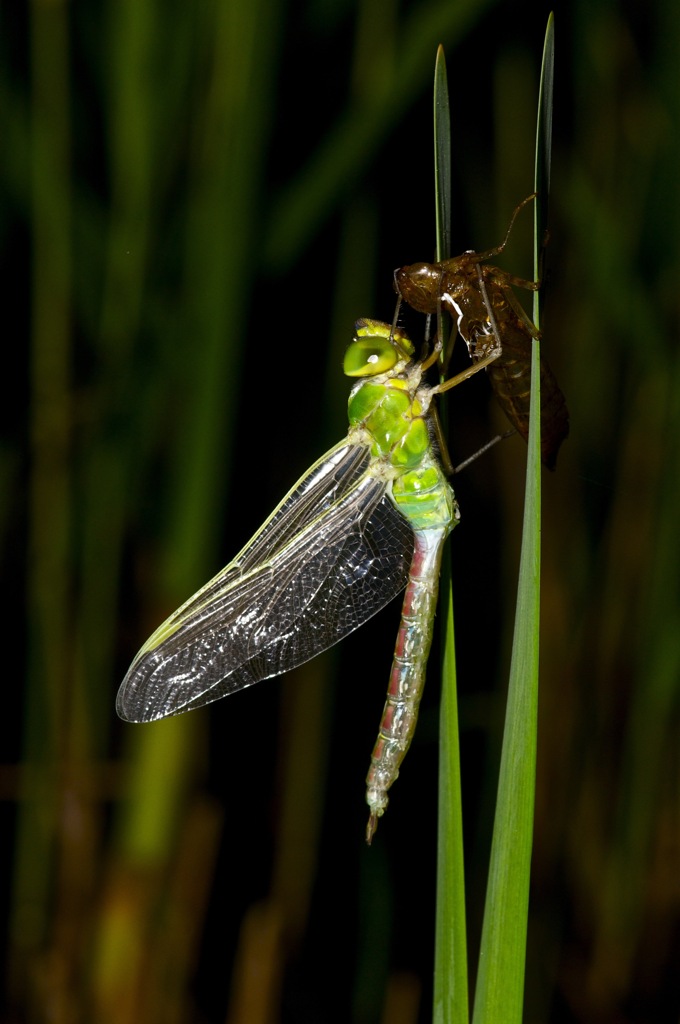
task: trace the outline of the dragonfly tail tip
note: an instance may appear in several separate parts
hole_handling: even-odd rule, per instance
[[[378,815],[373,811],[371,811],[366,829],[366,843],[370,846],[378,824]]]

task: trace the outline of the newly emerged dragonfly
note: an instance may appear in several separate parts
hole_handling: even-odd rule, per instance
[[[137,654],[118,692],[117,713],[128,722],[147,722],[190,710],[300,665],[356,629],[406,587],[387,698],[367,779],[366,799],[370,809],[367,838],[370,842],[414,731],[432,637],[443,542],[460,518],[455,498],[443,472],[433,440],[433,397],[469,376],[468,371],[432,388],[423,382],[423,373],[436,360],[436,351],[423,361],[414,360],[414,347],[405,333],[379,321],[359,320],[343,363],[346,375],[358,378],[349,395],[349,434],[309,469],[237,557],[174,613],[154,633]]]
[[[541,336],[513,293],[513,286],[537,291],[541,282],[528,281],[483,262],[505,250],[515,217],[520,209],[534,197],[533,193],[515,209],[504,241],[496,247],[483,252],[467,251],[457,257],[432,264],[419,263],[396,270],[395,283],[400,296],[418,312],[433,314],[444,308],[457,319],[458,331],[466,343],[473,363],[484,359],[494,394],[509,420],[524,439],[528,439],[532,340]],[[544,464],[550,469],[554,468],[559,448],[569,432],[569,418],[565,400],[554,375],[542,356],[540,370],[541,408],[541,453]]]

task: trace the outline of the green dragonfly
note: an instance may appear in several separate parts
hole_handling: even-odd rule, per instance
[[[483,367],[484,361],[433,388],[424,383],[424,373],[438,359],[436,347],[425,360],[415,360],[413,344],[403,331],[377,320],[359,320],[344,360],[344,374],[357,379],[348,398],[349,434],[308,470],[236,558],[164,622],[141,648],[121,685],[117,699],[117,713],[126,721],[147,722],[193,709],[302,664],[358,628],[406,587],[387,698],[367,778],[366,799],[370,809],[366,840],[370,842],[414,732],[431,642],[443,543],[460,518],[456,500],[442,468],[433,437],[437,424],[433,398]]]

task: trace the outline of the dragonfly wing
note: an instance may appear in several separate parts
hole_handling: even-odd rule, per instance
[[[328,452],[312,466],[292,488],[258,531],[237,556],[232,565],[238,565],[242,573],[269,557],[311,522],[315,520],[351,489],[364,473],[370,461],[370,452],[367,446],[354,444],[344,440]]]
[[[405,586],[413,549],[413,529],[391,500],[385,482],[364,471],[370,455],[347,445],[334,449],[301,480],[239,556],[158,629],[136,657],[119,691],[117,711],[127,721],[148,721],[186,711],[301,664],[341,639],[377,612]],[[302,515],[297,514],[298,497],[302,500]]]
[[[268,560],[293,537],[351,489],[365,471],[370,461],[370,453],[367,447],[349,443],[345,440],[337,445],[309,468],[288,493],[257,532],[231,562],[175,612],[145,644],[143,650],[153,645],[157,637],[173,625],[188,618],[201,609],[214,594],[222,593],[230,582],[240,579],[248,570]]]

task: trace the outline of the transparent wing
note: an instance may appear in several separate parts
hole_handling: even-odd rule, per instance
[[[332,450],[302,478],[236,559],[170,617],[140,650],[119,690],[117,713],[127,721],[149,721],[186,711],[296,666],[336,643],[387,604],[406,585],[413,548],[413,530],[387,494],[387,484],[367,473],[371,455],[366,448],[343,443]]]

